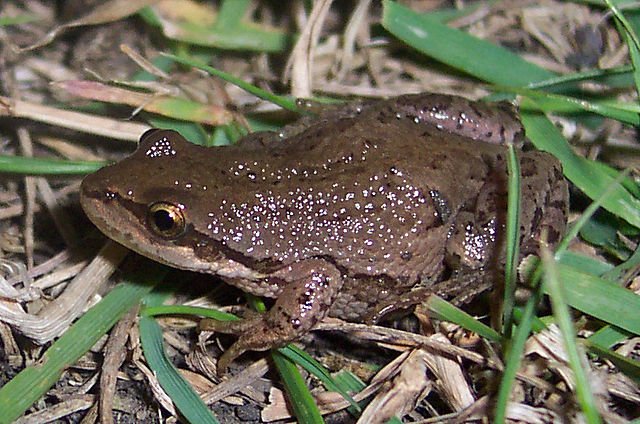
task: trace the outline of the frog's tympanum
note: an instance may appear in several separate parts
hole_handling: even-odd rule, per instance
[[[375,322],[388,312],[415,305],[431,293],[463,295],[474,287],[456,287],[456,278],[462,274],[487,275],[487,270],[503,267],[507,184],[506,144],[523,142],[523,130],[513,110],[503,105],[495,107],[445,95],[419,94],[326,110],[314,119],[306,118],[280,132],[255,132],[231,146],[207,148],[189,143],[173,130],[150,130],[142,136],[138,150],[128,158],[86,177],[81,187],[81,203],[88,216],[103,233],[144,256],[177,268],[214,274],[247,293],[277,299],[269,311],[229,323],[208,323],[206,327],[240,336],[219,361],[220,371],[245,350],[263,350],[283,345],[302,336],[328,315],[352,321]],[[567,219],[568,190],[557,159],[540,151],[518,152],[522,177],[521,208],[521,255],[537,253],[542,234],[551,245],[559,239]]]

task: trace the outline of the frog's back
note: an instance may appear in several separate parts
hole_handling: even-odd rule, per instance
[[[463,200],[474,196],[484,180],[487,168],[476,151],[470,154],[467,140],[441,131],[433,126],[421,126],[412,122],[357,119],[338,119],[329,126],[324,123],[315,125],[289,139],[267,143],[266,148],[222,148],[225,180],[217,190],[209,192],[210,217],[205,230],[235,252],[243,252],[248,258],[265,262],[265,266],[276,266],[315,256],[329,257],[347,273],[410,278],[440,272],[449,218],[462,206]],[[501,147],[480,143],[492,154]]]

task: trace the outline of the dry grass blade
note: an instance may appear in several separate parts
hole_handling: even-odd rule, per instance
[[[131,328],[134,324],[138,313],[137,307],[129,311],[116,325],[109,336],[108,342],[105,347],[105,354],[100,377],[99,422],[103,424],[109,424],[113,423],[113,403],[116,390],[117,374],[126,357],[127,352],[126,343]]]
[[[333,0],[322,0],[314,3],[309,19],[302,32],[290,56],[284,78],[285,80],[289,80],[289,69],[291,77],[291,92],[294,97],[303,98],[308,98],[312,96],[313,59],[315,48],[318,42],[320,32],[328,12]]]
[[[83,113],[56,108],[16,99],[0,96],[0,116],[7,116],[15,118],[24,118],[52,125],[115,139],[137,142],[140,135],[151,127],[147,125],[135,122],[130,122]]]
[[[38,343],[43,344],[62,334],[71,323],[87,309],[90,300],[108,279],[129,251],[123,247],[113,242],[108,242],[101,251],[69,284],[63,293],[52,302],[47,305],[36,315],[27,314],[16,302],[8,300],[0,300],[0,320],[10,324],[21,333]]]
[[[178,119],[190,118],[194,121],[212,125],[227,125],[233,120],[233,114],[223,106],[202,104],[184,99],[171,97],[160,94],[149,94],[137,91],[129,90],[92,81],[66,81],[53,84],[56,88],[60,88],[77,97],[111,103],[130,105],[138,109]]]
[[[86,394],[80,396],[74,397],[49,408],[27,415],[13,422],[13,424],[33,424],[51,422],[64,418],[73,413],[89,409],[95,403],[95,395]]]

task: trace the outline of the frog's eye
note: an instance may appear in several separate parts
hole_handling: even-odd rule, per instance
[[[148,209],[147,218],[148,225],[158,236],[169,239],[175,239],[184,233],[186,226],[186,221],[182,210],[180,207],[170,203],[164,202],[157,202],[150,205]]]

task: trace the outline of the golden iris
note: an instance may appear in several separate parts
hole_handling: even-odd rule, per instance
[[[148,209],[147,218],[148,224],[154,233],[161,237],[169,239],[175,239],[184,233],[186,226],[186,221],[182,209],[176,205],[166,202],[157,202],[150,205]]]

